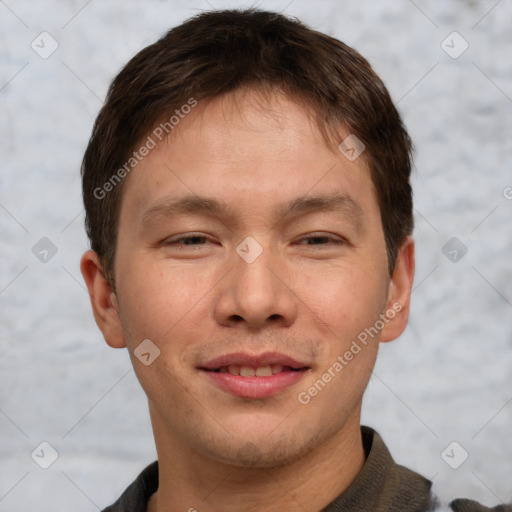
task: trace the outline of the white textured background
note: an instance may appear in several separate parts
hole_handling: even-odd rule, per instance
[[[363,422],[379,430],[397,461],[433,479],[437,492],[445,499],[461,496],[476,498],[488,505],[512,501],[512,116],[512,1],[504,0],[463,1],[277,0],[253,4],[294,15],[315,28],[333,35],[360,50],[384,79],[403,116],[417,147],[414,180],[416,216],[417,268],[411,323],[402,339],[381,347],[380,358],[365,398]],[[174,25],[204,9],[251,5],[244,1],[52,1],[0,0],[0,231],[0,512],[92,512],[112,503],[155,454],[146,403],[125,352],[108,349],[94,323],[78,265],[87,244],[83,227],[79,166],[94,120],[111,79],[130,57]],[[44,471],[29,456],[42,440],[50,443],[60,454],[55,463]],[[60,46],[48,59],[41,58],[30,46],[42,31],[48,31]],[[440,453],[455,440],[470,454],[458,469],[449,468]],[[441,42],[456,30],[470,46],[455,60],[442,49]],[[442,246],[455,235],[467,246],[468,252],[454,264],[442,253]],[[44,264],[31,251],[41,237],[49,237],[58,252]]]

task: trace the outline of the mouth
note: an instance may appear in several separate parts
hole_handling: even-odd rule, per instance
[[[210,361],[198,368],[208,378],[209,382],[229,394],[243,398],[262,399],[281,393],[302,379],[310,367],[284,354],[273,352],[255,356],[247,353],[237,353],[225,355]]]
[[[270,364],[263,366],[253,367],[245,365],[231,365],[225,366],[212,370],[205,370],[208,371],[212,371],[216,373],[228,373],[231,375],[235,375],[245,377],[268,377],[282,373],[292,371],[297,372],[304,371],[308,367],[298,368],[292,368],[292,367],[279,364]]]

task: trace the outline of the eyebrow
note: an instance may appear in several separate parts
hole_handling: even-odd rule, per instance
[[[310,213],[331,212],[339,213],[360,227],[364,218],[364,213],[360,204],[348,194],[334,194],[307,196],[302,196],[279,205],[274,209],[273,214],[276,219],[283,219],[287,217],[294,217]],[[142,224],[149,223],[160,218],[169,218],[175,215],[184,214],[192,214],[222,217],[234,217],[234,208],[224,202],[211,197],[194,194],[189,194],[178,198],[163,198],[144,212],[142,216]]]

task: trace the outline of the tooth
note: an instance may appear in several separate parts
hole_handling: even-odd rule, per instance
[[[237,365],[229,365],[228,368],[228,372],[233,375],[240,375],[240,367]]]
[[[227,373],[228,371],[228,367],[224,366],[225,367],[221,367],[219,370],[220,373]]]
[[[264,367],[259,367],[257,368],[255,373],[257,377],[261,377],[270,376],[272,375],[272,371],[271,366],[262,366]]]
[[[239,371],[240,376],[248,377],[249,376],[255,376],[255,371],[253,368],[246,366],[240,366],[240,373]]]
[[[272,373],[274,375],[282,372],[284,367],[282,365],[276,364],[275,365],[271,365]]]

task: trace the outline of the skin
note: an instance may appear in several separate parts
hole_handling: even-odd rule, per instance
[[[403,241],[392,277],[388,273],[386,251],[376,192],[362,156],[352,162],[322,138],[309,110],[285,96],[273,92],[268,101],[252,90],[234,92],[199,105],[179,124],[165,143],[159,145],[131,172],[123,192],[115,264],[116,295],[107,282],[96,254],[88,250],[81,259],[81,270],[88,287],[95,319],[109,346],[128,349],[139,381],[147,395],[159,461],[160,487],[149,502],[149,512],[184,511],[313,511],[319,511],[349,487],[366,460],[360,433],[361,401],[376,359],[379,343],[396,339],[406,327],[414,268],[414,246],[411,237]],[[310,367],[300,381],[277,395],[258,400],[235,397],[214,386],[198,366],[215,357],[232,352],[262,353],[268,350],[283,352]],[[397,303],[403,308],[306,406],[299,402],[298,395],[312,386],[363,331]],[[333,193],[351,197],[361,208],[357,219],[352,210],[311,212],[296,216],[276,217],[272,211],[287,200]],[[158,203],[188,194],[204,195],[227,203],[229,211],[215,215],[196,212],[153,216],[144,223],[144,214]],[[145,367],[132,353],[144,339],[150,339],[162,353],[151,365]],[[249,264],[235,250],[248,235],[256,239],[264,252]],[[207,237],[188,245],[175,243],[184,233]],[[350,133],[340,127],[342,138]]]

